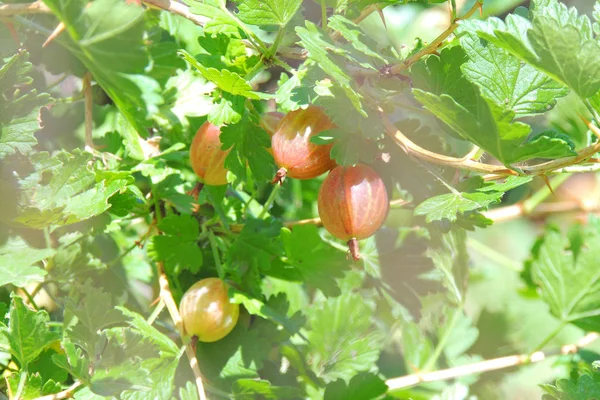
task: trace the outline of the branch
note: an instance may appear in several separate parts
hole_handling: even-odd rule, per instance
[[[185,339],[185,333],[183,327],[183,323],[176,304],[169,287],[169,283],[164,270],[164,266],[161,262],[157,262],[157,267],[159,275],[160,297],[165,305],[181,338]],[[200,400],[207,400],[201,375],[193,343],[189,342],[185,346],[186,354],[189,360],[190,366],[194,374],[197,388]]]
[[[197,25],[203,26],[210,21],[210,18],[204,16],[198,15],[191,13],[188,6],[179,2],[170,0],[142,0],[144,4],[153,7],[159,8],[177,15],[179,15],[191,21]]]
[[[557,202],[541,204],[533,210],[529,212],[525,210],[522,203],[512,205],[493,209],[483,213],[484,216],[492,220],[496,223],[510,221],[522,217],[529,217],[534,218],[557,213],[582,212],[591,212],[598,211],[598,207],[589,205],[578,201],[565,201],[561,202]]]
[[[462,17],[455,19],[447,29],[428,45],[399,64],[392,66],[389,71],[389,74],[395,75],[399,74],[426,55],[436,52],[445,39],[453,33],[459,25],[458,24],[459,20],[467,19],[473,15],[478,10],[482,8],[482,0],[477,0],[471,9]]]
[[[404,149],[407,154],[428,162],[439,165],[449,166],[462,169],[497,175],[518,175],[515,171],[510,170],[503,166],[494,165],[481,163],[473,160],[468,157],[459,158],[446,156],[424,149],[413,142],[407,137],[397,128],[393,125],[382,109],[378,110],[388,136]]]
[[[551,356],[558,355],[574,354],[580,349],[590,344],[599,338],[599,334],[594,332],[588,334],[574,344],[569,344],[546,352],[538,351],[531,354],[522,354],[498,358],[437,371],[424,373],[417,373],[401,377],[389,379],[385,382],[390,390],[394,390],[417,385],[421,383],[446,380],[463,376],[502,369],[514,366],[539,362]]]
[[[51,10],[41,1],[36,1],[32,3],[0,4],[0,16],[11,16],[29,14],[44,14],[51,13]]]
[[[82,385],[82,384],[79,380],[72,385],[68,388],[58,393],[56,393],[39,397],[34,400],[60,400],[69,398],[73,397],[74,392],[78,390]]]
[[[316,217],[318,218],[313,218],[294,221],[289,221],[284,223],[284,227],[292,229],[294,226],[303,225],[311,225],[322,226],[322,222],[320,218]],[[244,228],[245,224],[229,224],[230,231],[234,233],[239,233]],[[395,206],[399,206],[408,204],[411,202],[401,199],[393,200],[388,204],[392,207]]]

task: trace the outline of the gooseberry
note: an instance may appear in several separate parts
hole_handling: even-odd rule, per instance
[[[225,151],[221,149],[222,144],[219,138],[221,132],[219,127],[207,121],[198,130],[192,142],[190,150],[190,161],[193,169],[197,176],[207,185],[223,185],[227,184],[227,170],[224,165],[225,159],[230,150]]]
[[[207,278],[199,281],[190,287],[183,296],[180,303],[180,313],[186,334],[193,336],[197,336],[199,341],[204,342],[212,342],[220,340],[232,331],[238,321],[239,313],[239,304],[231,303],[228,296],[229,285],[222,280],[217,278]]]
[[[298,179],[309,179],[317,177],[335,166],[335,162],[329,157],[332,144],[324,145],[318,145],[309,141],[312,137],[323,131],[334,128],[335,126],[321,108],[316,106],[309,106],[306,110],[298,109],[287,114],[281,121],[277,130],[272,137],[272,147],[274,159],[279,169],[273,183],[277,182],[281,184],[286,176]]]
[[[354,260],[360,260],[358,245],[358,240],[366,238],[372,235],[381,227],[387,216],[389,205],[387,192],[383,181],[377,172],[372,168],[363,164],[358,164],[354,166],[336,166],[324,180],[318,194],[318,212],[324,227],[334,236],[348,243],[350,253]]]

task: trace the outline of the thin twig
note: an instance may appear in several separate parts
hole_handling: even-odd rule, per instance
[[[0,16],[9,16],[29,14],[47,14],[52,12],[42,1],[36,1],[32,3],[0,4]]]
[[[525,211],[522,203],[515,204],[508,206],[492,209],[483,213],[484,216],[492,220],[496,223],[510,221],[522,217],[527,217],[536,218],[550,214],[576,212],[591,212],[598,211],[598,206],[590,207],[590,205],[577,201],[565,201],[561,202],[542,203],[533,210],[529,212]]]
[[[468,157],[459,158],[442,155],[425,149],[419,146],[413,142],[407,137],[397,128],[392,123],[384,112],[380,108],[379,113],[387,134],[392,139],[403,148],[406,153],[419,159],[430,163],[458,168],[472,171],[505,176],[510,175],[518,175],[515,171],[510,170],[503,166],[487,164],[475,161]]]
[[[389,379],[385,382],[390,390],[394,390],[414,386],[426,382],[440,381],[484,372],[497,370],[519,365],[539,362],[551,356],[563,354],[571,354],[575,353],[580,349],[590,344],[599,338],[599,334],[594,332],[588,334],[574,344],[568,344],[556,349],[544,352],[538,351],[531,354],[522,354],[498,358],[475,363],[432,372],[422,373],[417,373],[401,377]]]
[[[143,3],[149,6],[153,6],[170,12],[174,14],[179,15],[191,21],[197,25],[203,26],[210,21],[210,18],[201,15],[193,14],[188,6],[182,3],[176,1],[166,0],[143,0]]]
[[[177,305],[174,300],[170,289],[168,280],[162,263],[158,261],[157,266],[159,276],[160,296],[166,307],[176,328],[182,339],[185,338],[185,334],[181,317],[179,313]],[[191,342],[185,344],[185,351],[191,368],[193,372],[200,400],[207,400],[201,374],[198,363],[195,350]]]
[[[463,16],[454,20],[448,28],[433,41],[428,45],[416,53],[405,60],[400,64],[395,65],[390,68],[390,74],[395,75],[399,74],[405,70],[425,56],[436,52],[445,39],[453,33],[459,25],[457,23],[461,20],[467,19],[472,16],[475,12],[481,8],[482,3],[478,0],[468,12]]]
[[[60,400],[70,398],[72,398],[74,393],[83,385],[80,381],[77,381],[68,388],[58,393],[48,395],[39,397],[34,400]]]

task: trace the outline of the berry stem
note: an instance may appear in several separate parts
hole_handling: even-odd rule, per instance
[[[352,257],[354,261],[358,261],[361,259],[359,251],[359,244],[357,239],[356,238],[352,238],[347,242],[349,250],[349,252]]]
[[[276,196],[281,186],[282,185],[275,185],[272,190],[271,193],[268,198],[264,205],[262,210],[258,217],[258,219],[263,219],[268,212],[270,208],[274,202]]]
[[[273,184],[277,184],[282,185],[284,181],[287,174],[287,172],[286,168],[279,168],[271,182]]]

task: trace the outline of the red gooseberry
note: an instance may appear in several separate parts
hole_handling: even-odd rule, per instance
[[[221,131],[219,127],[207,121],[198,130],[192,142],[190,149],[190,161],[193,169],[197,176],[207,185],[223,185],[227,184],[227,170],[224,165],[225,159],[230,150],[225,151],[221,149],[222,144],[219,138]]]
[[[387,192],[383,181],[377,172],[369,166],[362,164],[358,164],[354,166],[338,166],[332,170],[323,182],[318,195],[318,212],[324,227],[334,236],[348,243],[350,253],[354,260],[360,260],[358,245],[358,240],[366,238],[374,234],[384,222],[388,212],[389,205]]]

